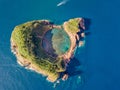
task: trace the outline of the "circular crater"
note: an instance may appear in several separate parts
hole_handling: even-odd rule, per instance
[[[48,54],[54,56],[52,57],[56,57],[60,55],[64,54],[69,50],[70,46],[70,39],[67,33],[62,29],[53,29],[48,31],[47,31],[44,36],[42,40],[42,46],[44,49]]]

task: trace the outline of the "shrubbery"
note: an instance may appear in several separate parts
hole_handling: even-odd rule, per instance
[[[46,71],[50,74],[52,74],[58,76],[58,73],[56,72],[60,72],[65,71],[65,67],[64,62],[63,60],[60,60],[56,58],[53,58],[47,55],[45,51],[43,49],[41,45],[41,40],[42,42],[41,38],[38,38],[37,35],[41,35],[42,36],[44,32],[52,28],[50,27],[52,26],[46,25],[41,21],[37,21],[37,24],[35,22],[35,21],[31,22],[29,22],[15,27],[14,32],[13,30],[11,38],[17,46],[19,54],[23,57],[27,59],[31,62],[33,63],[39,68]],[[35,24],[37,25],[32,25],[34,24],[33,23]]]

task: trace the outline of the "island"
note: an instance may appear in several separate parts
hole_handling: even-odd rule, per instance
[[[74,57],[74,51],[77,45],[80,46],[83,44],[81,40],[80,39],[81,37],[85,37],[85,35],[83,31],[85,30],[84,19],[82,18],[74,18],[67,21],[66,21],[61,25],[57,25],[52,22],[48,20],[36,20],[24,23],[19,25],[15,27],[11,35],[11,40],[10,38],[11,45],[11,49],[12,51],[15,55],[17,59],[17,62],[24,67],[30,69],[43,75],[47,77],[47,81],[48,80],[52,82],[55,82],[57,79],[62,78],[62,80],[66,80],[67,79],[69,75],[66,73],[61,76],[61,72],[62,73],[66,72],[67,66],[71,59],[72,58]]]

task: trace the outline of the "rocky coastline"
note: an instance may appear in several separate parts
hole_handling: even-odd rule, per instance
[[[82,18],[76,18],[79,19],[79,24],[80,22],[79,27],[80,25],[79,32],[73,33],[69,32],[67,28],[66,27],[67,22],[64,22],[63,27],[66,32],[70,38],[71,43],[70,48],[63,56],[63,58],[65,61],[66,59],[69,64],[71,58],[73,57],[74,51],[77,45],[76,41],[77,42],[78,40],[80,44],[80,41],[81,43],[80,38],[78,34],[81,30],[80,29],[81,27],[84,31],[85,30],[84,19]],[[81,33],[79,34],[83,34],[85,33]],[[84,36],[83,35],[83,37],[84,37]]]
[[[51,82],[55,82],[58,78],[60,74],[58,72],[58,77],[53,77],[54,75],[53,76],[48,74],[48,72],[37,67],[36,66],[36,65],[20,55],[19,51],[19,47],[18,49],[17,45],[11,37],[11,41],[10,39],[11,43],[11,49],[13,53],[14,53],[17,58],[17,62],[22,66],[28,69],[32,70],[45,76],[47,76],[47,80],[49,80]],[[64,22],[64,24],[62,26],[52,25],[52,28],[63,28],[68,35],[70,39],[71,43],[69,50],[63,55],[62,55],[58,57],[62,57],[62,58],[65,62],[66,64],[69,63],[71,58],[73,57],[74,51],[77,45],[76,42],[78,41],[82,42],[80,40],[79,34],[78,36],[78,31],[77,33],[73,33],[69,32],[70,31],[66,28],[67,22]],[[77,18],[79,21],[79,28],[80,26],[79,30],[81,27],[84,31],[85,28],[84,23],[84,19],[82,18]],[[65,80],[66,80],[66,77],[67,79],[69,75],[68,74],[64,74],[62,79]],[[81,34],[84,38],[84,33],[82,33]],[[48,21],[44,21],[48,24],[49,24]]]

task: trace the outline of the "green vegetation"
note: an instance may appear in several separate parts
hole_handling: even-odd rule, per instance
[[[53,28],[51,26],[49,22],[50,21],[31,21],[33,22],[28,22],[15,27],[14,31],[12,33],[11,39],[16,45],[18,52],[19,55],[28,60],[37,67],[37,68],[42,70],[47,73],[47,75],[51,77],[52,77],[53,75],[56,80],[59,76],[59,72],[61,72],[65,71],[65,64],[63,60],[57,57],[57,58],[50,57],[48,54],[47,55],[44,49],[43,49],[41,45],[43,44],[41,44],[42,42],[42,38],[45,32]]]
[[[75,33],[79,32],[79,25],[80,19],[78,18],[73,18],[75,19],[70,19],[66,24],[66,28],[69,32],[73,33],[77,34]]]

